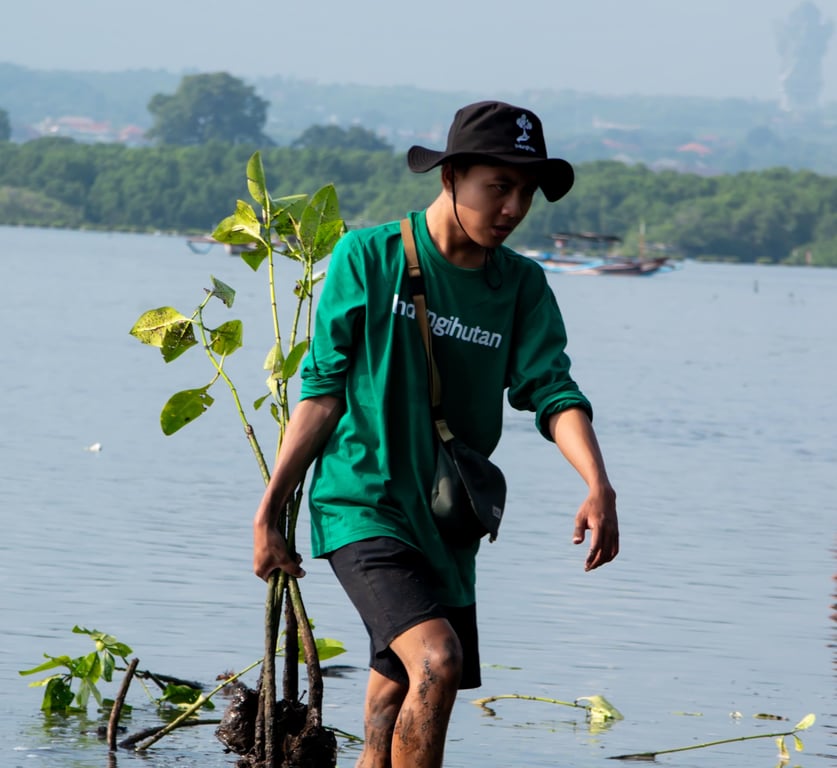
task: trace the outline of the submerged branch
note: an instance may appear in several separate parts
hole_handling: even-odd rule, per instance
[[[119,743],[119,747],[127,749],[133,748],[136,744],[144,739],[155,736],[169,726],[155,726],[138,732],[133,735],[128,737]],[[217,725],[223,722],[219,719],[211,719],[209,720],[190,720],[180,723],[175,727],[179,728],[206,725]],[[140,751],[146,747],[138,747],[136,751]]]
[[[146,679],[153,681],[163,692],[169,684],[173,685],[190,687],[199,690],[204,687],[201,683],[187,680],[173,676],[160,674],[147,670],[141,670],[137,669],[133,676],[141,680]],[[127,669],[118,667],[116,669]]]
[[[134,658],[130,663],[119,690],[111,711],[108,723],[107,734],[107,740],[110,751],[115,751],[117,746],[116,739],[119,721],[126,696],[138,664],[139,658]]]
[[[203,704],[218,692],[260,664],[263,659],[259,659],[238,672],[224,679],[224,681],[211,690],[206,696],[201,696],[192,704],[187,707],[179,716],[163,727],[158,729],[152,737],[141,743],[135,748],[138,753],[144,751],[155,743],[168,733],[177,728],[188,724],[187,719],[193,715]],[[121,746],[128,742],[134,742],[138,739],[133,737],[122,742]]]

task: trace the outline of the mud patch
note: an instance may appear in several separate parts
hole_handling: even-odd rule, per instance
[[[281,700],[276,703],[274,715],[274,756],[277,768],[333,768],[336,764],[337,746],[335,734],[326,728],[307,724],[308,708],[304,703]],[[230,702],[216,731],[216,736],[228,750],[242,756],[236,763],[237,768],[265,768],[264,758],[256,752],[255,729],[258,710],[258,692],[239,683],[235,686]]]

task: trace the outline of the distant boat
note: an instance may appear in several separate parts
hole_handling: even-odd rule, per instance
[[[187,245],[193,253],[207,254],[214,246],[219,245],[223,247],[227,254],[235,256],[248,251],[256,250],[257,245],[253,243],[237,244],[223,243],[208,235],[187,236]],[[286,244],[274,239],[273,244],[275,250],[282,251],[286,248]]]
[[[668,256],[629,258],[608,253],[609,249],[623,242],[621,238],[614,235],[586,232],[559,232],[551,236],[556,247],[551,251],[529,251],[525,254],[538,262],[545,271],[582,275],[647,276],[662,271],[670,271],[675,268]]]
[[[200,235],[187,237],[187,244],[191,251],[195,253],[206,254],[216,245],[221,245],[228,254],[233,255],[237,255],[248,250],[253,250],[253,244],[235,244],[223,243],[208,235]]]

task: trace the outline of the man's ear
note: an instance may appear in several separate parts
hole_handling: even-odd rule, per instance
[[[454,187],[455,181],[455,171],[452,163],[448,162],[442,165],[441,170],[441,180],[443,189],[447,192],[450,193]]]

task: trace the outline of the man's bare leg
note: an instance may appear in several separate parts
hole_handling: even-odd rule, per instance
[[[391,768],[392,764],[391,758],[392,742],[396,722],[408,688],[371,669],[367,688],[364,721],[364,748],[356,764],[356,768]]]
[[[462,673],[462,649],[457,636],[446,619],[431,619],[411,628],[393,640],[390,647],[400,658],[408,673],[409,687],[402,701],[393,732],[391,762],[392,768],[441,768],[448,725]]]

